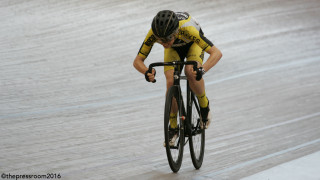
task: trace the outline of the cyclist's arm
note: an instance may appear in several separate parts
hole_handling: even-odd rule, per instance
[[[133,65],[140,73],[145,74],[148,69],[145,65],[144,62],[145,58],[138,55],[137,55],[133,63]],[[148,78],[150,82],[153,82],[155,78],[155,68],[154,70],[153,68],[152,73],[147,73]]]
[[[141,57],[142,56],[137,55],[133,63],[133,65],[137,70],[138,71],[143,74],[145,74],[145,73],[148,69],[144,63],[145,58]]]
[[[152,30],[150,29],[144,41],[141,46],[137,56],[136,57],[133,63],[133,65],[140,73],[145,74],[145,72],[149,69],[145,66],[144,61],[148,56],[153,46],[153,45],[156,41],[156,39],[154,35],[153,34]]]
[[[145,59],[146,58],[147,58],[153,46],[156,41],[156,39],[154,35],[153,34],[152,30],[150,29],[141,46],[139,50],[138,55]]]
[[[210,70],[213,66],[217,64],[220,59],[221,59],[222,55],[221,51],[216,47],[215,47],[211,41],[206,38],[201,30],[200,31],[200,32],[196,30],[196,28],[192,27],[188,27],[188,29],[190,33],[189,38],[193,38],[194,41],[205,51],[210,55],[206,62],[203,64],[203,68],[206,72]]]
[[[209,71],[212,67],[216,65],[221,58],[222,57],[222,53],[221,52],[217,47],[213,46],[207,51],[206,52],[211,55],[209,57],[207,60],[203,65],[203,67],[205,71]]]

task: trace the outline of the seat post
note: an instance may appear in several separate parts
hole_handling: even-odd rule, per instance
[[[173,75],[174,81],[174,85],[180,85],[180,73],[178,69],[178,65],[175,65],[174,68],[174,77]]]

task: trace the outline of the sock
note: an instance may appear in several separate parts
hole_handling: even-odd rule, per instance
[[[177,128],[177,113],[170,113],[170,120],[169,118],[171,128]]]
[[[200,106],[200,107],[205,108],[208,106],[208,99],[207,99],[205,91],[204,92],[204,93],[200,95],[196,95],[198,99]]]

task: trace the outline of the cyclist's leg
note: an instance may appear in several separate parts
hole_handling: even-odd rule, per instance
[[[177,52],[172,48],[166,48],[164,51],[164,62],[170,62],[175,61],[180,59],[180,58]],[[171,66],[164,66],[164,73],[166,78],[167,90],[168,92],[169,88],[173,85],[173,78],[174,68]],[[171,128],[176,128],[177,126],[177,115],[178,109],[177,102],[175,101],[172,102],[172,107],[170,115],[170,122]],[[167,92],[166,93],[167,95]]]
[[[208,120],[206,127],[206,129],[209,125],[211,121],[211,115],[209,106],[209,102],[205,92],[205,85],[203,77],[200,81],[196,80],[193,75],[193,69],[192,65],[186,66],[185,73],[187,75],[189,82],[190,87],[192,90],[196,95],[198,99],[201,110],[202,117],[206,120]],[[187,55],[187,60],[193,60],[198,61],[198,67],[201,67],[203,62],[204,52],[195,42],[190,48]]]
[[[207,99],[203,97],[205,97],[205,88],[204,81],[203,77],[200,81],[197,81],[194,77],[192,73],[193,71],[193,67],[192,65],[188,65],[185,69],[185,72],[188,78],[190,85],[190,87],[192,90],[197,96],[199,100],[199,103],[201,107],[206,107],[207,105]],[[198,63],[198,67],[200,67],[202,66],[204,53],[202,49],[195,43],[190,47],[190,48],[187,55],[187,60],[190,61],[190,60],[197,61]]]

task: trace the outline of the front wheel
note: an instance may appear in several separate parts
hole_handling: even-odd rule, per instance
[[[200,109],[199,105],[196,100],[195,96],[191,93],[191,104],[189,108],[188,106],[188,118],[191,125],[191,134],[193,134],[189,136],[189,142],[190,152],[193,164],[196,169],[199,169],[202,165],[203,160],[204,156],[205,142],[205,130],[200,128]]]
[[[164,120],[164,129],[165,141],[164,145],[166,149],[167,157],[169,165],[173,172],[178,172],[181,166],[183,156],[184,144],[185,139],[184,136],[184,126],[183,122],[184,121],[179,118],[181,115],[181,111],[179,103],[179,91],[178,87],[174,86],[172,86],[168,91],[167,93],[165,105]]]

